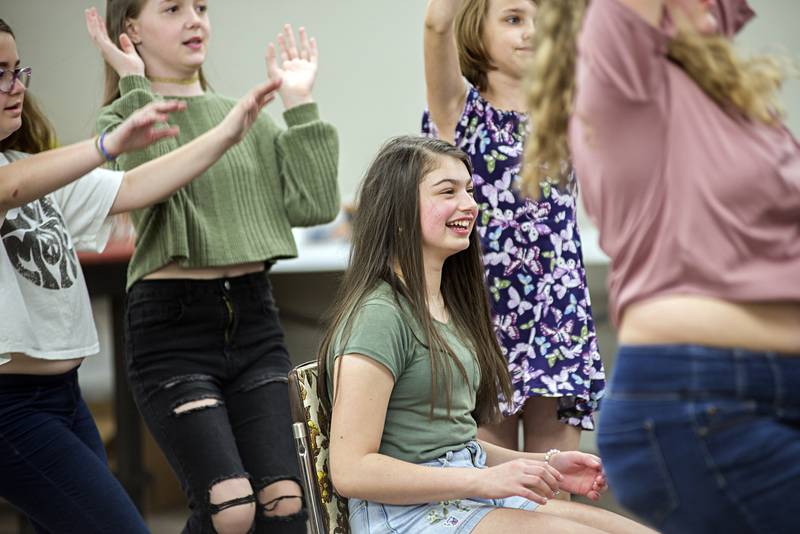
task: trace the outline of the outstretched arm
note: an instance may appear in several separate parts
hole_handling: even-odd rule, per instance
[[[272,81],[257,86],[241,99],[220,124],[192,141],[158,158],[147,162],[125,173],[120,189],[110,211],[111,214],[142,208],[163,200],[180,188],[204,172],[213,164],[232,146],[242,140],[258,116],[262,108],[275,97],[275,92],[280,85],[280,81]]]
[[[0,167],[0,211],[5,212],[12,208],[19,207],[69,184],[105,162],[95,139],[40,153],[4,166]],[[124,122],[114,131],[105,136],[103,145],[110,157],[129,151],[138,150],[163,138],[177,135],[177,128],[161,128],[156,125],[167,118],[168,113],[180,110],[186,106],[182,103],[173,101],[153,103],[141,109]]]
[[[436,125],[441,138],[450,142],[454,142],[454,131],[464,106],[466,97],[466,88],[460,68],[454,29],[454,20],[459,9],[465,0],[429,0],[425,17],[424,40],[424,54],[427,101],[430,117]]]

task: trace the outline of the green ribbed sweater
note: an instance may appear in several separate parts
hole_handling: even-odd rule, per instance
[[[202,175],[159,204],[132,212],[131,216],[136,230],[136,247],[128,268],[128,288],[139,279],[173,261],[184,268],[205,267],[295,257],[298,252],[290,229],[294,226],[309,226],[330,222],[338,213],[340,201],[337,178],[338,154],[338,137],[334,127],[320,120],[316,104],[303,104],[283,113],[288,129],[281,130],[265,112],[261,114],[244,140],[232,147]],[[180,126],[180,134],[175,138],[162,140],[143,150],[121,155],[113,165],[119,170],[128,170],[164,154],[204,133],[222,121],[237,101],[209,92],[196,97],[168,97],[187,102],[187,109],[170,115],[169,124]],[[121,97],[101,110],[97,122],[98,131],[112,130],[141,106],[162,98],[153,92],[147,79],[140,76],[127,76],[120,81]]]

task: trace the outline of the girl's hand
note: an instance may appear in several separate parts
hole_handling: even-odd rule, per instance
[[[109,37],[105,23],[97,12],[96,7],[85,10],[85,15],[88,33],[99,50],[104,60],[116,71],[120,78],[130,75],[136,75],[145,76],[145,66],[143,61],[136,51],[134,46],[129,37],[123,32],[119,37],[120,47],[116,46]]]
[[[597,456],[577,451],[558,452],[550,458],[550,465],[556,469],[564,477],[561,483],[561,488],[573,494],[581,495],[593,500],[598,500],[601,493],[607,490],[607,480],[600,460]]]
[[[274,43],[269,44],[266,55],[267,73],[270,80],[282,80],[282,85],[279,92],[285,108],[288,109],[304,103],[312,102],[313,98],[311,94],[317,71],[318,63],[318,52],[316,42],[314,38],[309,39],[303,26],[299,29],[301,46],[299,50],[296,45],[291,25],[285,24],[283,34],[278,34],[277,39],[280,46],[280,66],[276,58],[276,51]]]
[[[562,476],[554,467],[542,461],[526,459],[517,459],[488,468],[479,470],[478,497],[489,499],[505,498],[511,496],[519,496],[540,504],[546,504],[548,499],[553,497],[559,489]]]
[[[230,111],[222,122],[218,126],[226,137],[233,144],[237,143],[242,140],[250,128],[257,118],[262,108],[268,103],[274,99],[276,90],[281,86],[281,79],[269,81],[254,88],[248,93],[240,99],[236,106]]]
[[[159,101],[150,103],[136,111],[116,128],[105,136],[103,145],[110,156],[115,157],[123,153],[141,149],[163,138],[176,136],[180,129],[176,126],[161,126],[157,125],[166,121],[169,113],[186,109],[186,103],[179,101]]]

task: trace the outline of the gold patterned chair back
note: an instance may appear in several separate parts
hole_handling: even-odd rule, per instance
[[[319,399],[317,395],[317,362],[313,361],[297,366],[289,373],[289,385],[295,443],[303,475],[311,526],[315,534],[350,534],[347,500],[338,496],[333,489],[329,474],[329,443],[328,436],[323,434],[319,423]]]

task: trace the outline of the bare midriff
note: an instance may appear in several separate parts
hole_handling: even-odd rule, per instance
[[[657,344],[692,344],[718,347],[739,348],[757,351],[771,351],[787,355],[800,356],[800,303],[784,302],[741,303],[706,297],[686,295],[673,295],[648,299],[629,305],[624,312],[619,329],[619,343],[630,345]]]
[[[64,360],[51,360],[33,357],[19,353],[12,353],[10,362],[0,365],[0,374],[53,375],[64,374],[79,366],[84,358],[76,358]]]
[[[172,262],[142,278],[146,280],[171,279],[184,279],[211,280],[221,278],[231,278],[259,272],[266,270],[264,262],[253,262],[230,265],[210,267],[192,268],[183,268]]]

